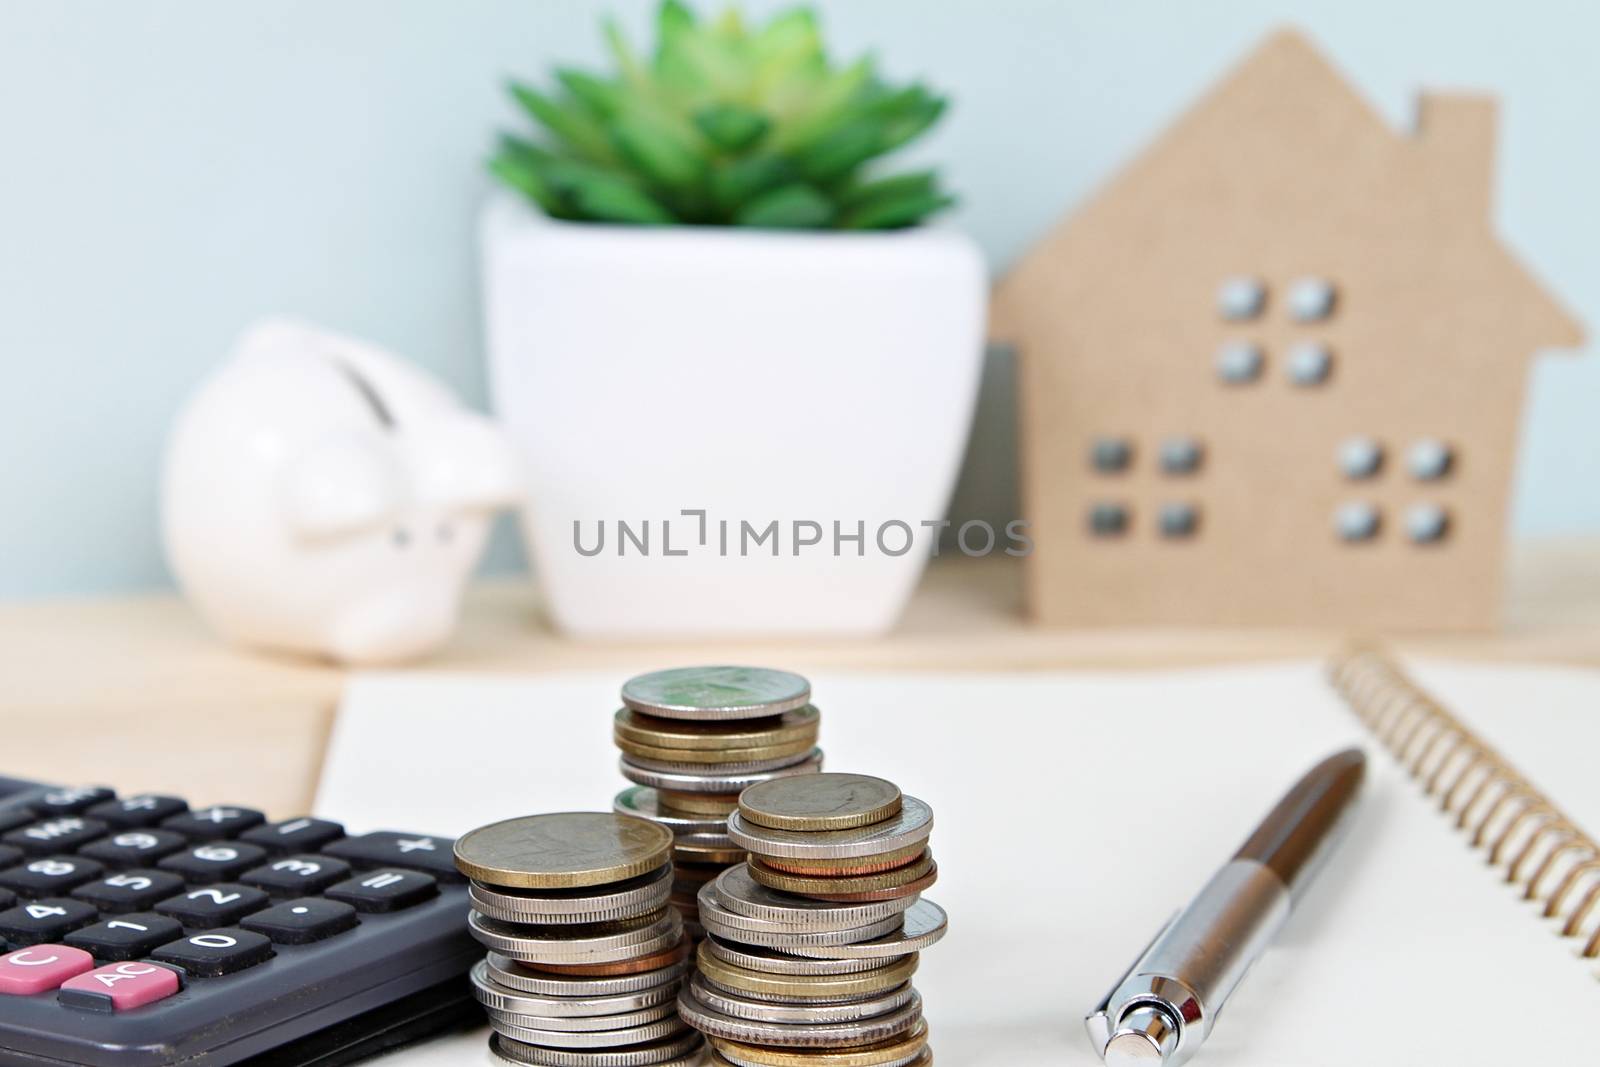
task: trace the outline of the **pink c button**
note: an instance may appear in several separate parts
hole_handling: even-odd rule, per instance
[[[93,968],[93,958],[88,952],[67,946],[50,944],[43,944],[13,951],[0,957],[0,995],[33,995],[55,989],[69,979]]]

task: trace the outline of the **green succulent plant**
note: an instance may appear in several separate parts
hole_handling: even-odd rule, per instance
[[[657,19],[658,48],[648,63],[635,54],[613,21],[604,30],[617,69],[610,76],[558,68],[551,93],[513,82],[510,92],[546,134],[540,142],[506,133],[490,163],[491,172],[554,218],[615,223],[721,225],[778,228],[874,230],[911,226],[953,202],[931,170],[872,175],[872,162],[916,139],[938,120],[947,102],[921,85],[893,86],[879,78],[871,57],[837,67],[827,57],[814,12],[799,8],[750,28],[735,10],[704,22],[679,0],[664,0]]]

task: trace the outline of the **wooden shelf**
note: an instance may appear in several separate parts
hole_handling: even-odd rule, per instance
[[[0,645],[5,651],[7,758],[0,771],[68,783],[99,781],[127,788],[172,790],[202,801],[261,802],[278,814],[298,813],[310,802],[345,671],[329,664],[243,652],[217,641],[176,596],[161,595],[0,605]],[[896,632],[880,640],[711,640],[602,643],[565,640],[545,621],[535,586],[524,578],[484,581],[470,590],[460,631],[445,650],[412,670],[526,672],[579,669],[617,672],[711,661],[767,663],[800,669],[1038,670],[1068,668],[1149,668],[1327,655],[1351,636],[1323,631],[1157,630],[1049,630],[1030,626],[1021,615],[1020,571],[1014,559],[935,560]],[[1415,637],[1394,642],[1400,650],[1418,654],[1600,666],[1600,540],[1525,545],[1513,561],[1507,626],[1500,634]]]

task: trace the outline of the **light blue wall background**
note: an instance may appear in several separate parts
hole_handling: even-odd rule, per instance
[[[596,17],[611,8],[641,31],[651,4],[565,0],[0,0],[0,502],[0,597],[90,592],[165,584],[154,513],[163,429],[185,393],[253,315],[286,310],[389,344],[435,370],[477,402],[484,398],[472,234],[474,211],[487,186],[479,165],[494,128],[513,119],[499,89],[505,74],[536,75],[552,61],[597,59]],[[1308,28],[1395,122],[1407,120],[1417,85],[1487,87],[1504,95],[1501,229],[1586,321],[1600,326],[1600,133],[1592,109],[1600,94],[1600,6],[1575,0],[1488,4],[1338,0],[1312,3],[1044,0],[831,0],[821,5],[838,51],[879,50],[894,74],[925,76],[954,95],[958,107],[921,155],[943,161],[965,201],[957,220],[978,236],[998,269],[1109,174],[1271,26],[1290,20]],[[1536,372],[1514,524],[1525,536],[1600,530],[1600,359],[1544,360]],[[1005,507],[1010,486],[1003,407],[994,393],[961,499],[964,507]]]

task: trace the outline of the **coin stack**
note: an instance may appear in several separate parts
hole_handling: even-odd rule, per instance
[[[730,865],[744,862],[745,852],[727,834],[727,818],[736,808],[740,792],[751,785],[820,771],[823,755],[816,745],[821,715],[810,703],[810,683],[799,675],[771,669],[716,666],[665,670],[634,677],[621,688],[624,707],[615,714],[613,737],[621,752],[621,773],[636,785],[616,795],[613,810],[654,821],[672,831],[675,880],[670,902],[682,915],[692,939],[704,937],[697,904],[699,891]]]
[[[709,936],[697,948],[697,971],[679,994],[680,1016],[710,1039],[713,1064],[756,1067],[927,1067],[933,1062],[920,996],[911,983],[922,950],[942,939],[948,925],[943,909],[919,896],[938,876],[927,844],[934,821],[930,807],[884,779],[852,774],[820,774],[763,783],[745,790],[727,828],[731,838],[750,853],[746,865],[725,871],[700,892],[700,914]]]
[[[675,1001],[689,966],[690,947],[679,912],[667,904],[672,887],[671,832],[646,820],[607,813],[559,813],[512,819],[482,827],[457,839],[455,865],[471,880],[468,922],[472,935],[491,951],[470,974],[474,990],[494,1029],[490,1049],[503,1061],[530,1067],[685,1067],[702,1062],[703,1040],[678,1017]]]

